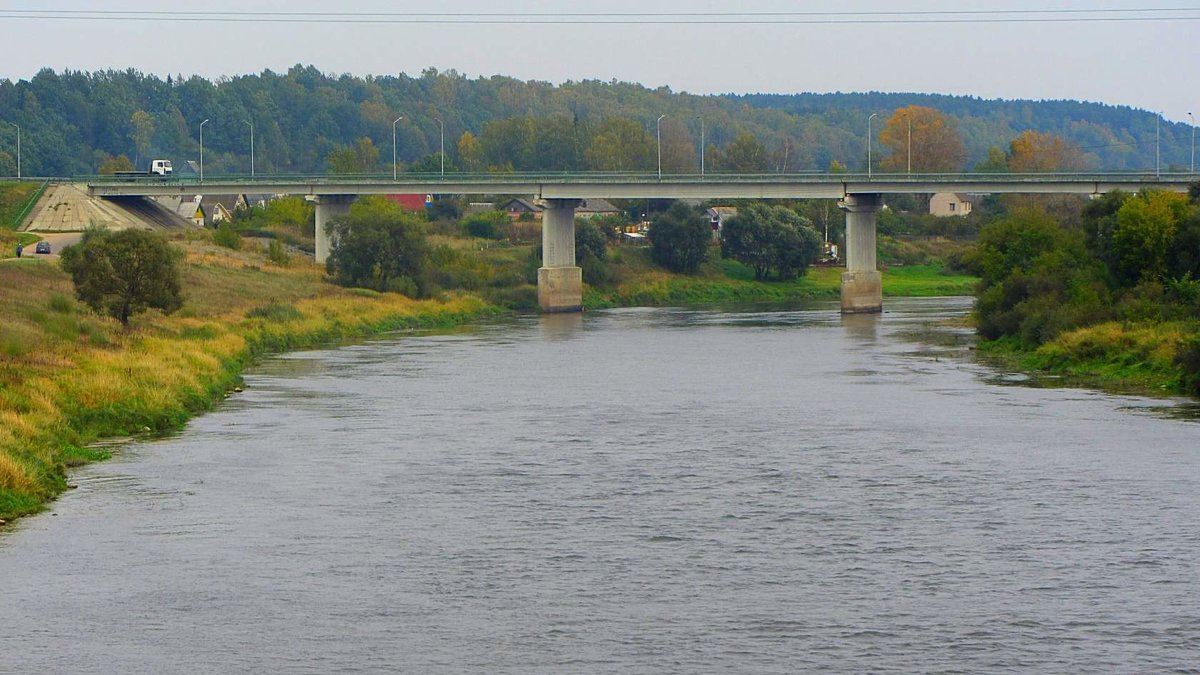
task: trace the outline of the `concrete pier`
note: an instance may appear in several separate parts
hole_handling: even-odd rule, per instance
[[[545,203],[542,225],[543,253],[543,265],[538,271],[538,298],[541,309],[546,312],[577,312],[582,310],[582,269],[576,265],[575,250],[574,211],[581,201],[576,199],[547,199]]]
[[[846,271],[841,278],[841,308],[843,313],[866,313],[882,311],[882,294],[881,275],[877,268],[876,259],[876,215],[883,205],[882,194],[847,194],[838,205],[846,212]]]
[[[329,256],[332,242],[326,229],[327,223],[331,220],[347,215],[357,195],[322,195],[312,199],[315,203],[315,259],[317,263],[325,263]]]

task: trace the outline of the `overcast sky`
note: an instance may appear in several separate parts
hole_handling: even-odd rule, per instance
[[[12,0],[0,3],[4,47],[0,77],[24,80],[42,68],[91,70],[135,68],[149,73],[216,76],[284,70],[299,62],[331,73],[418,75],[424,68],[455,69],[471,77],[497,74],[555,82],[586,79],[616,79],[698,93],[878,91],[962,94],[990,98],[1080,99],[1161,111],[1169,119],[1188,121],[1187,112],[1200,113],[1200,0],[1085,1],[819,0],[605,0],[453,0],[448,2],[401,0],[211,0],[184,2],[169,0]],[[339,23],[314,14],[289,23],[278,12],[332,12],[348,12]],[[196,12],[236,12],[238,21],[196,21]],[[112,12],[88,19],[50,18],[48,10],[78,17],[80,11]],[[433,12],[455,13],[437,23],[411,23]],[[566,18],[563,13],[598,12],[608,16]],[[1079,14],[1061,10],[1126,10],[1102,14]],[[715,13],[756,12],[759,16],[715,17]],[[961,13],[988,10],[1011,12],[1001,15]],[[630,13],[665,13],[668,17],[634,16]],[[472,12],[503,15],[490,17],[460,16]],[[801,15],[796,12],[831,12],[830,16]],[[1039,10],[1041,14],[1011,14],[1015,10]],[[166,12],[155,16],[114,12]],[[1021,18],[1022,22],[995,22],[996,18]],[[1169,16],[1160,22],[1130,19]],[[792,12],[786,16],[763,16],[764,12]]]

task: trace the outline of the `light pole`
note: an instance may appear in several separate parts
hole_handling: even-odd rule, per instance
[[[907,156],[907,173],[911,174],[912,172],[911,162],[912,156],[912,129],[911,110],[906,115],[908,127]]]
[[[663,114],[657,118],[656,125],[657,150],[658,160],[658,177],[660,181],[662,177],[661,156],[661,120],[667,115]]]
[[[251,173],[252,179],[255,175],[255,159],[254,126],[252,121],[246,121],[250,129],[250,147],[251,169]]]
[[[398,176],[397,171],[397,143],[396,126],[398,122],[404,119],[404,116],[399,116],[394,120],[392,125],[393,135],[393,180],[396,181]]]
[[[872,120],[879,114],[875,112],[868,117],[868,177],[870,180],[872,173]]]
[[[700,121],[701,141],[701,173],[703,177],[705,174],[705,144],[706,146],[704,119],[701,115],[696,118]]]
[[[444,148],[444,124],[442,119],[438,118],[437,119],[440,129],[439,155],[440,159],[440,172],[442,177],[444,178],[444,161],[445,157]]]
[[[1160,152],[1160,125],[1162,114],[1156,114],[1156,177],[1161,177]]]
[[[204,172],[204,147],[203,126],[210,120],[206,119],[201,122],[199,129],[200,139],[200,182],[203,182]]]
[[[1196,129],[1194,115],[1189,111],[1188,115],[1191,122],[1192,131],[1191,138],[1191,153],[1190,172],[1195,174],[1195,131]]]
[[[9,122],[16,128],[17,134],[17,141],[16,145],[17,153],[17,177],[19,180],[22,176],[21,163],[21,133],[19,124]]]

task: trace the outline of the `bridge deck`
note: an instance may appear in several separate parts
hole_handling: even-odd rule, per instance
[[[253,193],[319,195],[412,194],[516,194],[555,198],[839,198],[848,194],[957,192],[966,193],[1098,194],[1116,190],[1136,191],[1148,187],[1182,192],[1200,180],[1200,173],[1157,174],[1152,173],[1064,174],[836,174],[702,175],[608,174],[491,174],[403,175],[398,180],[376,175],[322,176],[211,176],[202,181],[194,179],[119,179],[100,177],[84,179],[94,196],[144,196]]]

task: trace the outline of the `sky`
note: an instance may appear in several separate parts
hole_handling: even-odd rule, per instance
[[[1200,0],[1035,1],[901,0],[573,0],[342,0],[206,0],[202,3],[173,0],[8,0],[0,4],[0,26],[4,46],[0,78],[27,79],[43,68],[85,70],[133,68],[162,76],[198,74],[212,79],[310,64],[325,72],[364,76],[454,69],[470,77],[498,75],[553,82],[590,79],[627,81],[692,93],[921,92],[1013,99],[1073,99],[1132,106],[1187,123],[1189,111],[1200,115]]]

